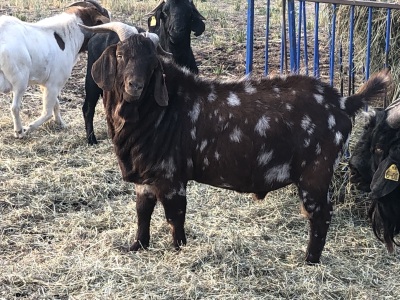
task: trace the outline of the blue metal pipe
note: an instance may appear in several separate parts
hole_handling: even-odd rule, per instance
[[[349,36],[349,55],[348,60],[349,66],[349,80],[348,95],[352,95],[352,85],[354,70],[353,68],[354,64],[353,60],[354,44],[354,10],[355,6],[353,4],[350,9],[350,17]]]
[[[320,77],[319,64],[319,43],[318,39],[319,19],[319,4],[317,1],[315,4],[315,19],[314,38],[314,77],[318,78]]]
[[[294,0],[288,0],[288,22],[289,36],[290,66],[291,72],[296,73],[298,68],[297,69],[296,60],[297,55],[296,46],[296,39],[295,18]]]
[[[391,26],[391,9],[389,8],[387,9],[386,28],[386,35],[385,40],[386,38],[385,49],[385,68],[388,68],[388,59],[390,48],[390,44]]]
[[[248,0],[247,24],[247,31],[246,52],[246,74],[248,74],[252,71],[253,55],[253,44],[254,24],[254,0]]]
[[[266,15],[266,24],[265,43],[265,64],[264,73],[267,74],[268,74],[269,54],[269,41],[270,23],[270,0],[267,0]]]
[[[306,12],[305,1],[303,0],[302,12],[303,18],[303,23],[304,41],[304,57],[305,71],[307,76],[309,75],[308,64],[308,56],[307,37],[307,27]]]
[[[372,24],[372,7],[368,7],[368,17],[367,36],[367,41],[366,58],[366,62],[365,79],[367,80],[369,79],[370,67],[370,60],[371,42]]]
[[[333,14],[331,28],[330,48],[330,54],[329,71],[330,81],[330,85],[333,86],[334,80],[334,71],[335,51],[335,41],[336,21],[336,4],[334,4],[332,5],[333,9]]]
[[[304,5],[304,1],[303,0],[299,0],[299,10],[298,17],[299,15],[298,23],[298,27],[297,46],[297,54],[296,61],[297,69],[297,73],[299,73],[300,67],[300,62],[301,38],[301,34],[302,16],[302,6]]]

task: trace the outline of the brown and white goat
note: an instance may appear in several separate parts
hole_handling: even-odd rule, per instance
[[[51,118],[52,113],[57,124],[63,127],[65,124],[61,117],[58,95],[68,79],[77,60],[80,52],[85,51],[90,35],[84,35],[77,24],[95,25],[109,22],[109,12],[93,0],[78,1],[69,5],[65,12],[33,23],[24,22],[12,16],[0,16],[0,91],[5,93],[12,92],[13,96],[11,110],[14,126],[15,137],[20,138],[33,131],[42,124]],[[22,99],[27,87],[33,84],[40,85],[43,95],[43,106],[42,115],[27,126],[23,126],[20,114]]]
[[[178,248],[187,243],[184,227],[187,201],[186,187],[189,180],[246,193],[254,193],[261,195],[293,183],[297,186],[299,195],[310,222],[310,234],[306,257],[307,262],[317,264],[320,260],[333,210],[328,191],[333,171],[352,129],[351,117],[371,98],[384,92],[391,79],[386,70],[374,76],[353,96],[341,97],[336,90],[314,78],[296,75],[286,77],[264,78],[258,81],[247,78],[241,80],[226,82],[202,79],[176,66],[171,60],[159,56],[152,42],[141,35],[121,36],[121,42],[107,48],[93,66],[92,73],[94,80],[104,91],[104,102],[109,130],[124,181],[136,183],[138,226],[136,240],[130,248],[134,251],[148,247],[150,238],[150,219],[157,200],[163,204],[167,221],[171,225],[174,246]]]

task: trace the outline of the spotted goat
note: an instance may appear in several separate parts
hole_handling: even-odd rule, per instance
[[[299,195],[310,222],[309,242],[305,260],[310,263],[318,263],[324,246],[333,209],[328,190],[333,172],[352,129],[351,117],[370,99],[383,93],[391,80],[387,71],[383,71],[371,77],[357,94],[342,98],[336,90],[314,78],[299,75],[265,78],[257,80],[246,77],[240,80],[224,81],[203,79],[179,67],[170,59],[157,54],[156,49],[150,40],[138,34],[120,36],[121,42],[107,48],[93,66],[92,73],[94,80],[104,90],[104,102],[109,131],[124,181],[135,183],[138,224],[136,239],[130,249],[135,251],[149,246],[151,216],[157,200],[161,202],[164,208],[167,221],[171,226],[174,246],[178,248],[187,242],[184,227],[187,202],[186,189],[189,180],[244,193],[256,193],[260,198],[268,192],[292,184],[297,186]],[[111,27],[119,25],[110,22]]]
[[[147,14],[148,18],[148,29],[150,33],[154,33],[158,35],[160,40],[159,44],[165,50],[171,53],[174,59],[177,64],[188,69],[192,72],[198,74],[198,69],[191,46],[191,33],[193,32],[195,36],[201,35],[205,29],[204,18],[197,9],[192,0],[161,0],[153,10]],[[119,42],[118,35],[113,32],[95,34],[90,40],[88,46],[88,51],[87,72],[85,80],[85,98],[82,110],[85,123],[87,142],[90,145],[97,144],[97,139],[94,131],[93,120],[97,103],[100,96],[102,96],[102,89],[97,86],[92,77],[91,72],[92,66],[106,48],[111,45]],[[139,32],[143,32],[143,28],[135,27]]]

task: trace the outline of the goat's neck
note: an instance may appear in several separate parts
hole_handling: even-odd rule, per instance
[[[78,23],[83,23],[79,17],[74,14],[65,13],[61,13],[61,14],[38,21],[35,25],[53,31],[58,34],[65,43],[65,48],[64,53],[68,53],[74,55],[73,59],[77,59],[78,54],[81,50],[82,46],[84,42],[84,35],[79,28]]]

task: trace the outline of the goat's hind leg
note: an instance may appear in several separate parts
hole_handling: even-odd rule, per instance
[[[13,92],[13,97],[11,107],[11,112],[13,120],[14,128],[14,136],[17,138],[23,138],[26,132],[22,125],[22,121],[20,115],[21,103],[23,95],[25,91],[25,89],[21,89]]]
[[[54,111],[56,121],[60,124],[64,124],[64,121],[61,119],[59,107],[59,103],[57,97],[59,92],[58,90],[44,87],[41,88],[43,95],[43,108],[41,116],[33,122],[28,125],[25,129],[27,134],[37,129],[41,125],[52,117]]]
[[[310,224],[309,241],[305,260],[309,263],[319,263],[322,252],[325,245],[327,234],[331,219],[333,209],[331,201],[328,198],[328,186],[324,187],[323,184],[319,185],[316,183],[312,185],[303,185],[301,182],[298,186],[299,194],[302,201],[303,207]]]

